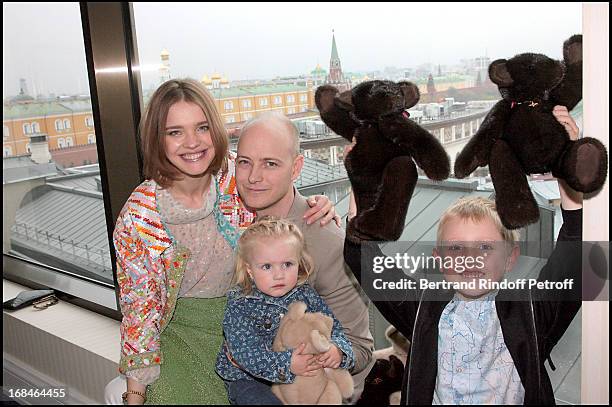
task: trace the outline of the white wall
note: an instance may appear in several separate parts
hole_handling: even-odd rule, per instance
[[[583,13],[584,63],[583,67],[584,87],[583,99],[584,107],[584,135],[597,138],[604,143],[609,152],[609,3],[603,4],[583,4]],[[581,400],[583,404],[608,404],[609,396],[609,301],[599,301],[597,302],[584,302],[582,312],[582,369]],[[584,221],[583,225],[585,241],[609,241],[609,169],[608,180],[600,193],[591,199],[584,202]]]

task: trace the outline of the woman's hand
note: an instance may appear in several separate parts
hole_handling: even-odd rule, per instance
[[[335,209],[328,197],[321,195],[315,195],[307,199],[308,205],[311,207],[304,213],[303,217],[308,225],[320,220],[321,226],[324,226],[333,220],[334,220],[339,228],[341,225],[341,219],[336,213]]]

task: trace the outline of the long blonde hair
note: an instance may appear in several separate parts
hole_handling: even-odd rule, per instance
[[[236,265],[233,284],[242,288],[242,292],[247,295],[251,293],[253,288],[253,283],[247,271],[247,258],[255,242],[261,238],[287,238],[293,241],[297,248],[299,256],[299,265],[297,286],[305,283],[312,272],[314,265],[312,259],[306,249],[303,235],[299,228],[294,224],[285,220],[270,216],[263,216],[245,230],[240,238],[238,242],[236,258]]]

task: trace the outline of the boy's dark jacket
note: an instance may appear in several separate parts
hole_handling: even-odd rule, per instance
[[[524,404],[555,404],[553,389],[544,364],[557,342],[561,338],[580,307],[581,275],[582,210],[562,211],[564,222],[559,234],[557,246],[541,271],[538,280],[561,281],[567,278],[575,279],[571,296],[560,291],[555,299],[549,296],[543,301],[543,292],[538,290],[522,291],[528,300],[508,301],[516,292],[500,290],[495,301],[504,339],[516,367],[525,391]],[[407,290],[404,301],[373,301],[384,317],[411,341],[410,363],[404,374],[401,404],[432,404],[437,375],[438,345],[438,326],[441,314],[455,293],[449,290],[431,301],[432,291]],[[344,252],[345,260],[367,294],[368,290],[362,278],[362,270],[367,279],[372,267],[374,257],[382,254],[376,243],[346,238]],[[400,270],[385,270],[386,277],[397,272],[402,278],[407,276]]]

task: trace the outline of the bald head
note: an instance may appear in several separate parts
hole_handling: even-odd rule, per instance
[[[293,123],[283,114],[276,112],[268,112],[260,115],[247,121],[243,127],[241,128],[238,148],[240,148],[240,142],[247,133],[255,128],[261,129],[266,131],[257,132],[260,134],[273,134],[280,137],[286,141],[293,157],[297,156],[299,153],[299,132]]]

